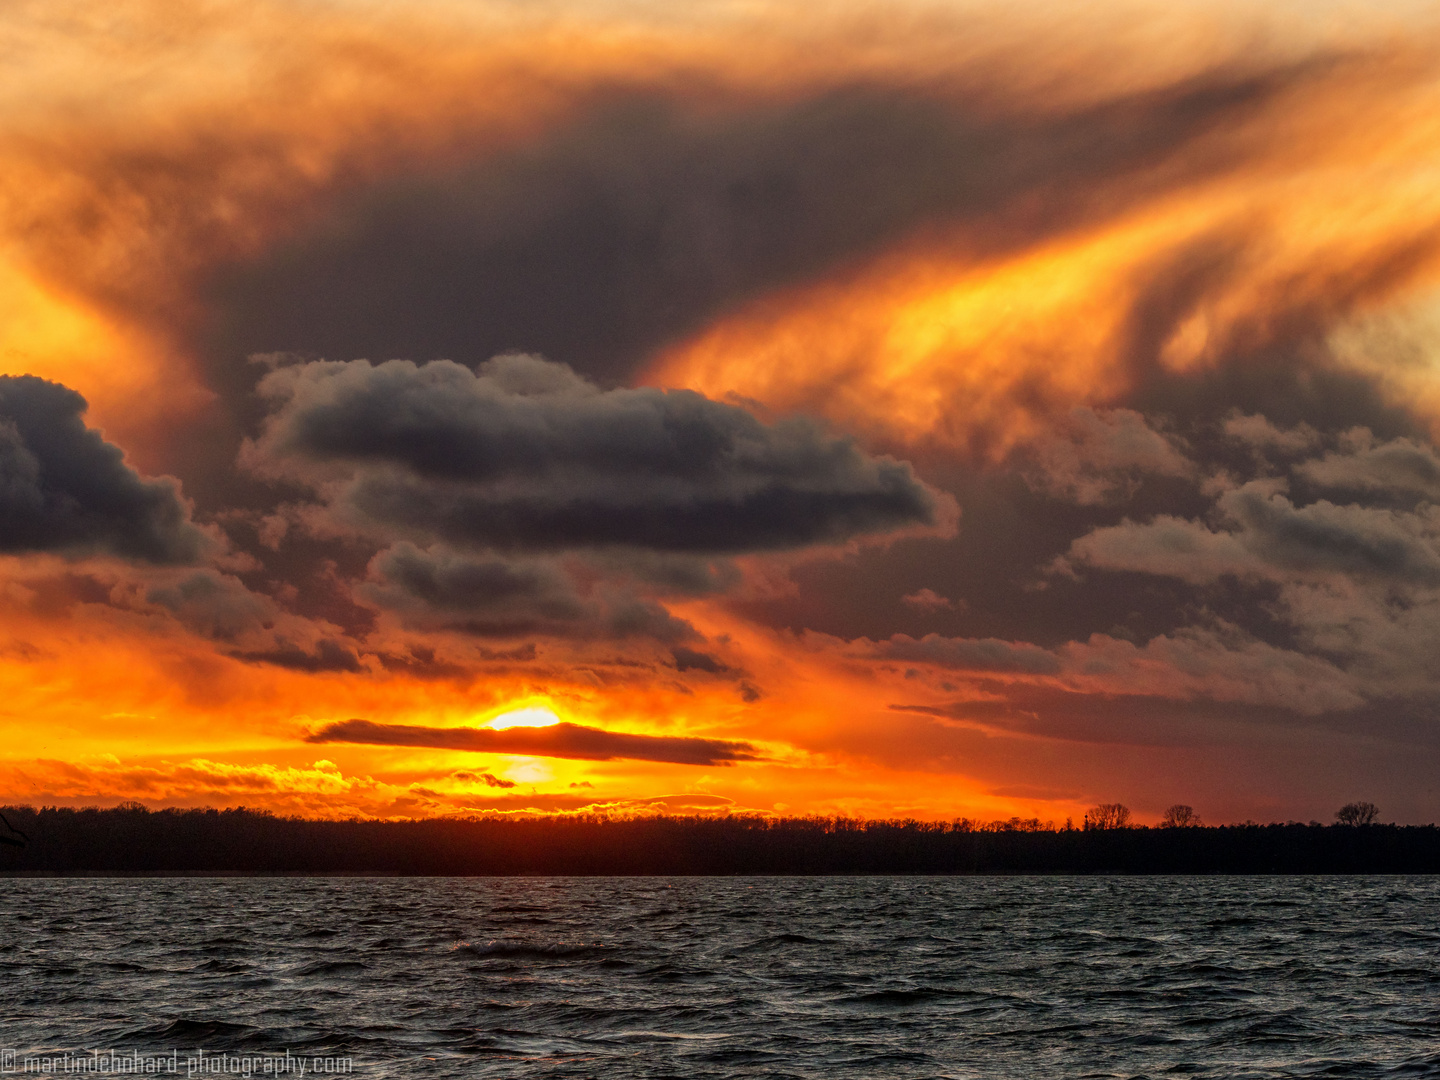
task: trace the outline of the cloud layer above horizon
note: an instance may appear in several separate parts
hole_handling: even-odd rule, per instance
[[[22,3],[0,32],[7,53],[31,58],[0,77],[0,549],[0,713],[13,775],[0,801],[254,803],[306,814],[697,810],[1077,819],[1090,802],[1126,801],[1142,820],[1183,801],[1211,820],[1318,817],[1361,797],[1401,820],[1434,820],[1440,730],[1440,191],[1435,186],[1440,26],[1422,11],[1188,6],[835,5],[820,19],[773,7],[705,5],[663,18],[640,5],[417,5],[204,1],[178,19],[166,4]],[[555,726],[490,729],[489,720],[533,706],[554,711]]]

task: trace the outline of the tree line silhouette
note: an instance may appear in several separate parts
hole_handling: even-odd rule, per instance
[[[1440,873],[1440,828],[1375,824],[1368,803],[1340,824],[1255,824],[1203,827],[1188,807],[1172,807],[1168,828],[1133,827],[1119,803],[1093,809],[1079,828],[1019,818],[991,823],[750,816],[451,818],[407,821],[299,819],[248,809],[151,811],[134,803],[111,809],[4,807],[4,818],[27,843],[0,847],[0,874],[242,874],[549,875],[1154,873],[1161,874],[1266,873]]]

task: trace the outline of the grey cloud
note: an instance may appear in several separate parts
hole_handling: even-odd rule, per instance
[[[205,534],[192,523],[174,480],[143,478],[124,463],[122,451],[82,423],[87,404],[81,395],[59,384],[29,376],[0,376],[0,553],[55,552],[73,555],[107,554],[146,564],[183,564],[197,561],[211,544]]]
[[[1061,662],[1055,654],[1032,644],[1008,642],[996,639],[949,638],[934,633],[917,640],[902,633],[873,645],[873,655],[888,659],[935,664],[952,669],[977,672],[1047,675],[1060,674]]]
[[[1065,572],[1078,565],[1111,571],[1129,571],[1177,578],[1195,584],[1206,584],[1226,575],[1263,574],[1264,565],[1238,536],[1230,532],[1213,530],[1202,522],[1184,519],[1171,515],[1160,515],[1147,522],[1124,521],[1117,525],[1098,528],[1075,540],[1064,557],[1056,561],[1054,568]]]
[[[1143,475],[1185,477],[1196,471],[1176,438],[1157,431],[1141,414],[1129,409],[1094,409],[1079,406],[1062,418],[1057,419],[1050,432],[1030,449],[1031,460],[1021,470],[1031,487],[1087,506],[1115,502],[1133,493]]]
[[[1352,709],[1366,703],[1363,682],[1329,660],[1258,641],[1237,627],[1215,620],[1210,626],[1188,627],[1168,635],[1160,635],[1141,645],[1096,633],[1084,642],[1072,641],[1051,652],[1027,643],[948,638],[932,635],[918,641],[898,635],[871,651],[876,656],[933,664],[979,676],[974,685],[1002,691],[1001,696],[1012,700],[1030,693],[1013,682],[1000,684],[994,676],[1012,674],[1048,676],[1038,682],[1076,694],[1097,694],[1107,698],[1141,696],[1177,701],[1202,699],[1284,709],[1309,715]],[[983,692],[977,710],[997,695]]]
[[[1228,574],[1285,579],[1298,575],[1352,575],[1414,585],[1440,586],[1440,516],[1433,512],[1409,514],[1386,509],[1321,501],[1298,507],[1270,481],[1254,481],[1223,493],[1216,502],[1216,512],[1229,529],[1213,529],[1202,523],[1163,515],[1147,523],[1128,522],[1095,530],[1072,543],[1066,561],[1111,570],[1128,570],[1172,576],[1199,583]]]
[[[1410,438],[1399,438],[1377,444],[1369,430],[1359,429],[1346,434],[1344,449],[1329,452],[1319,459],[1302,463],[1294,469],[1298,475],[1321,487],[1387,494],[1411,495],[1433,500],[1440,497],[1440,457],[1432,447]]]
[[[1288,429],[1282,429],[1271,423],[1263,414],[1244,414],[1237,409],[1225,418],[1221,428],[1227,437],[1261,452],[1277,451],[1283,454],[1302,454],[1317,448],[1321,440],[1320,433],[1307,423],[1302,422]]]
[[[1357,702],[1432,696],[1440,689],[1432,661],[1440,642],[1435,616],[1440,607],[1440,508],[1423,501],[1411,508],[1318,500],[1299,505],[1288,494],[1283,479],[1270,478],[1220,490],[1206,520],[1167,515],[1095,529],[1073,542],[1063,565],[1172,578],[1210,589],[1238,580],[1269,591],[1251,602],[1284,630],[1268,644],[1227,645],[1223,665],[1195,628],[1152,641],[1144,650],[1176,671],[1199,675],[1212,668],[1252,701],[1265,700],[1266,689],[1277,695],[1269,703],[1316,710],[1342,708],[1347,698]],[[1424,484],[1431,451],[1419,441],[1399,438],[1380,445],[1353,432],[1341,439],[1342,449],[1296,466],[1293,471],[1312,485],[1367,490],[1383,498],[1415,491]],[[1091,641],[1089,657],[1122,657],[1135,646]],[[1129,682],[1141,683],[1150,658],[1138,654]]]
[[[726,765],[737,761],[758,760],[760,756],[751,743],[684,737],[635,735],[563,722],[546,727],[497,729],[481,728],[443,728],[375,723],[358,718],[329,724],[306,738],[311,743],[337,742],[439,748],[490,753],[592,760],[628,759],[694,765]]]
[[[336,509],[392,530],[430,535],[454,544],[526,550],[617,546],[697,554],[789,549],[938,522],[946,500],[917,480],[908,464],[864,454],[851,440],[831,437],[803,418],[766,425],[744,410],[691,392],[648,389],[601,390],[563,366],[523,355],[491,359],[476,372],[451,362],[316,362],[278,368],[260,387],[275,408],[261,438],[246,450],[252,468],[324,482],[329,477],[348,476]]]
[[[1412,515],[1357,505],[1338,505],[1324,500],[1299,508],[1281,494],[1266,491],[1262,484],[1248,484],[1219,498],[1218,510],[1241,525],[1243,544],[1267,564],[1292,571],[1377,576],[1396,581],[1440,586],[1440,514]]]
[[[1175,700],[1204,699],[1273,707],[1310,715],[1356,708],[1366,703],[1361,682],[1327,658],[1275,647],[1251,637],[1236,627],[1218,623],[1212,626],[1190,626],[1140,645],[1096,634],[1088,642],[1072,642],[1061,649],[1068,683],[1078,689],[1123,696],[1150,694]]]
[[[370,565],[370,579],[357,590],[364,599],[401,615],[414,625],[451,629],[481,637],[512,637],[536,634],[563,637],[649,637],[664,641],[681,641],[697,636],[689,623],[671,616],[661,604],[611,586],[596,585],[583,596],[574,580],[554,560],[462,554],[442,547],[423,549],[402,541],[375,556]]]

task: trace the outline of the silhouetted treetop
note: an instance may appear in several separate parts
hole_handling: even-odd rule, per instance
[[[1373,824],[1378,816],[1378,807],[1373,803],[1361,801],[1349,803],[1336,812],[1335,817],[1338,824],[1349,826],[1357,826]]]
[[[1174,804],[1166,809],[1159,826],[1165,828],[1188,828],[1201,827],[1203,823],[1192,807],[1184,804]]]
[[[1121,829],[1130,827],[1131,811],[1121,803],[1104,803],[1093,807],[1086,813],[1083,828],[1087,830],[1100,830]]]

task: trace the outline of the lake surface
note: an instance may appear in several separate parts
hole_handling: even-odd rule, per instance
[[[58,1074],[102,1061],[210,1075],[342,1072],[364,1077],[647,1077],[958,1078],[1440,1076],[1440,880],[1432,878],[970,878],[322,879],[0,879],[0,1046],[17,1051],[0,1066]]]

